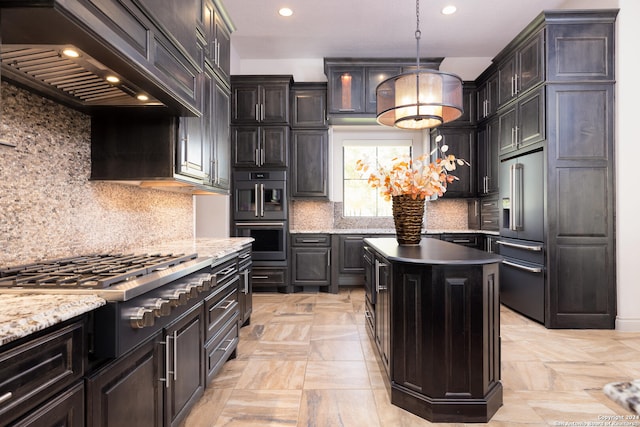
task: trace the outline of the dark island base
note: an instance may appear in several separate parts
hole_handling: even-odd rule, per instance
[[[503,389],[501,383],[496,383],[483,399],[450,398],[446,399],[428,397],[396,384],[391,384],[391,403],[431,422],[482,423],[487,423],[503,404]]]

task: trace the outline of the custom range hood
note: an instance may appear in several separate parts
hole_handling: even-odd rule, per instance
[[[150,16],[138,2],[71,0],[0,0],[0,53],[2,78],[76,109],[89,113],[94,109],[123,106],[143,106],[161,109],[172,115],[191,116],[199,114],[196,104],[196,77],[200,70],[180,44],[152,21]],[[66,49],[74,49],[78,56],[67,56]]]

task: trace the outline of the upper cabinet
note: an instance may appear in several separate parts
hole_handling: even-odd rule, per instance
[[[545,79],[545,51],[544,38],[545,34],[542,30],[534,35],[508,56],[501,61],[498,66],[498,106],[502,105],[540,83]]]
[[[327,126],[326,114],[327,96],[327,87],[326,83],[295,83],[292,88],[291,93],[291,126],[294,128],[323,128]]]
[[[476,117],[477,121],[481,121],[490,117],[496,112],[498,103],[498,88],[497,73],[493,71],[488,77],[482,76],[478,79],[478,84],[476,94]]]
[[[233,124],[259,124],[266,125],[289,124],[289,92],[293,77],[289,75],[283,76],[253,76],[239,75],[231,77],[232,89],[232,113],[231,120]]]
[[[408,70],[415,69],[416,65],[415,59],[399,58],[325,58],[324,63],[328,84],[328,113],[331,123],[339,123],[343,120],[352,124],[359,119],[365,123],[370,122],[376,117],[376,88],[383,81]],[[441,60],[426,59],[421,61],[421,67],[437,69]]]
[[[198,28],[200,31],[199,35],[205,42],[204,59],[208,61],[212,68],[219,78],[230,85],[230,31],[227,17],[221,8],[216,6],[212,0],[196,0],[198,4]]]

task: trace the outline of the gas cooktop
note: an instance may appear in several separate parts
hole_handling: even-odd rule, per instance
[[[81,293],[88,292],[97,294],[108,300],[126,300],[184,276],[212,264],[212,258],[200,258],[195,254],[97,254],[41,261],[36,263],[0,268],[0,292],[21,293]]]

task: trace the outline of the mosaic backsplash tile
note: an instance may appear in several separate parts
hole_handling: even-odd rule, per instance
[[[0,138],[17,147],[0,146],[0,266],[29,262],[38,259],[75,255],[82,253],[113,251],[139,244],[144,245],[170,240],[193,238],[193,200],[191,195],[159,191],[118,184],[90,181],[90,117],[2,81],[2,115],[0,119]]]
[[[297,231],[314,230],[347,229],[394,229],[393,218],[357,217],[343,217],[342,212],[342,202],[319,201],[296,201],[290,205],[291,224],[290,228]],[[427,230],[466,230],[468,226],[468,218],[467,201],[463,199],[442,199],[435,201],[427,201],[425,212],[425,223]]]

